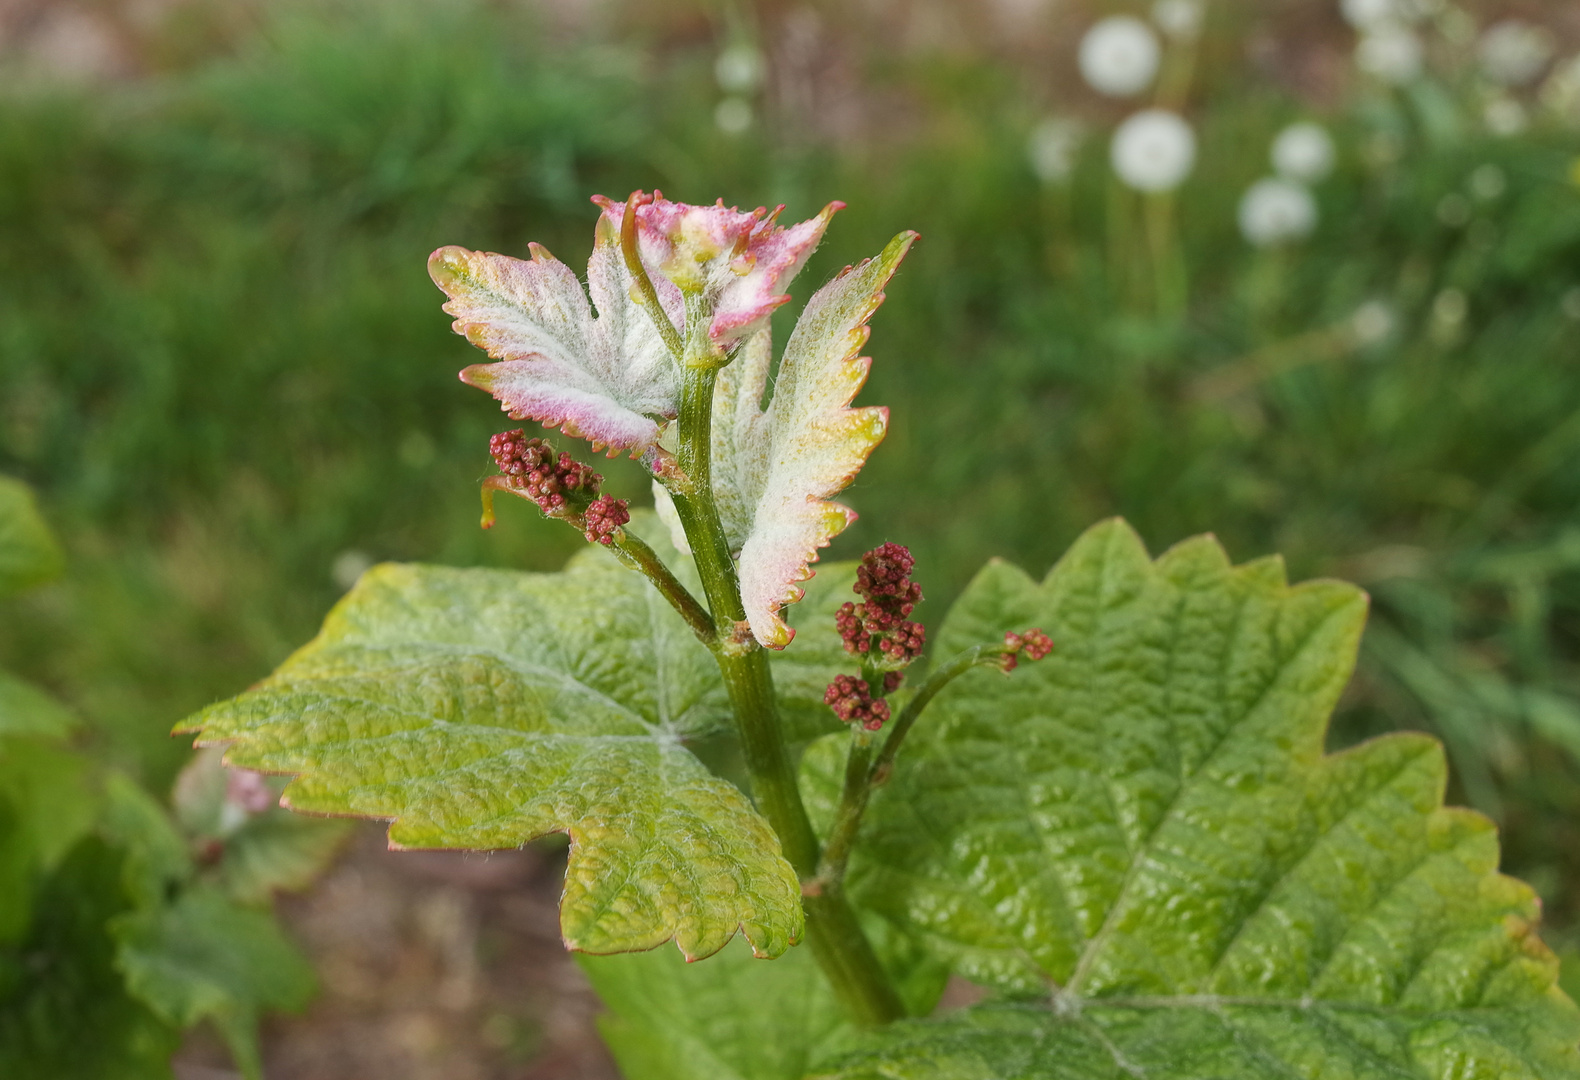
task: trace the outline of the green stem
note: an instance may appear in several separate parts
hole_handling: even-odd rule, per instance
[[[871,744],[856,737],[853,741],[847,764],[845,782],[840,805],[819,865],[818,882],[824,889],[841,890],[848,859],[859,834],[860,826],[874,789],[886,783],[892,774],[894,761],[905,738],[929,703],[948,684],[973,667],[998,665],[1008,649],[1002,645],[982,645],[966,650],[933,672],[900,713],[887,739],[874,757]]]
[[[714,652],[736,715],[744,759],[751,778],[754,800],[778,835],[786,858],[803,881],[815,878],[820,849],[803,804],[777,712],[768,655],[749,636],[735,568],[714,501],[711,480],[711,407],[717,368],[684,367],[679,426],[679,465],[692,484],[690,493],[673,492],[675,505],[694,557],[719,634]],[[903,1017],[905,1009],[842,891],[813,889],[805,895],[808,943],[838,997],[858,1022],[872,1026]]]
[[[711,648],[717,641],[716,627],[710,614],[674,575],[649,545],[633,534],[622,528],[614,532],[612,549],[622,562],[644,574],[661,594],[685,620],[699,639]]]

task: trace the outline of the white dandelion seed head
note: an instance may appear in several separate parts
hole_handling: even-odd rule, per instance
[[[1182,41],[1192,40],[1199,34],[1204,16],[1204,0],[1156,0],[1151,9],[1152,20],[1171,39]]]
[[[1573,125],[1580,122],[1580,56],[1575,56],[1555,66],[1543,84],[1540,93],[1541,103],[1560,119]]]
[[[1340,0],[1341,13],[1347,22],[1356,29],[1365,30],[1385,24],[1399,21],[1405,14],[1397,0]]]
[[[1396,320],[1393,310],[1386,302],[1379,300],[1369,300],[1359,306],[1350,318],[1350,330],[1355,343],[1362,347],[1375,346],[1388,340],[1394,333]]]
[[[1078,64],[1083,77],[1094,89],[1108,96],[1125,97],[1136,95],[1149,87],[1157,74],[1161,57],[1161,46],[1154,32],[1141,20],[1132,16],[1117,15],[1103,19],[1091,27],[1082,39],[1078,54]]]
[[[1316,227],[1319,213],[1314,197],[1305,186],[1293,180],[1280,177],[1270,177],[1257,181],[1244,194],[1238,207],[1238,220],[1241,231],[1248,242],[1258,247],[1274,246],[1309,236]]]
[[[1028,160],[1035,175],[1045,184],[1063,183],[1073,173],[1083,133],[1080,123],[1068,118],[1049,117],[1040,122],[1030,133],[1027,143]]]
[[[1483,72],[1492,82],[1508,87],[1527,86],[1538,77],[1554,55],[1555,45],[1552,33],[1544,27],[1516,19],[1505,19],[1494,24],[1482,35],[1476,49]]]
[[[762,83],[764,72],[763,58],[759,50],[749,43],[739,43],[728,46],[717,57],[714,69],[716,81],[720,88],[728,94],[745,94],[757,89]]]
[[[1326,178],[1332,171],[1337,156],[1334,141],[1325,128],[1311,121],[1300,121],[1287,126],[1276,136],[1271,149],[1271,161],[1276,171],[1287,178],[1307,183],[1316,183]]]
[[[1384,23],[1367,29],[1356,46],[1356,62],[1363,71],[1387,83],[1401,85],[1412,82],[1422,73],[1424,52],[1420,38],[1406,26],[1392,23]]]
[[[1528,116],[1524,107],[1519,101],[1509,97],[1500,95],[1487,102],[1483,110],[1483,119],[1489,131],[1495,135],[1502,137],[1510,137],[1523,133],[1529,125]]]
[[[1195,135],[1188,123],[1177,114],[1163,109],[1147,109],[1129,116],[1116,130],[1111,145],[1111,163],[1120,180],[1132,189],[1152,193],[1165,192],[1178,187],[1193,169],[1196,155]]]
[[[740,96],[729,96],[720,101],[716,107],[714,115],[715,125],[722,133],[733,136],[744,134],[753,124],[753,110],[749,101]]]

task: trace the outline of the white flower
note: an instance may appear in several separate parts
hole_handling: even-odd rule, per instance
[[[1316,203],[1310,191],[1298,182],[1283,178],[1266,178],[1256,182],[1246,191],[1239,204],[1238,219],[1241,232],[1251,244],[1260,247],[1271,246],[1306,237],[1315,229],[1318,216]]]
[[[1090,28],[1080,43],[1078,62],[1082,75],[1093,88],[1106,95],[1120,97],[1132,96],[1146,89],[1156,76],[1162,52],[1157,37],[1144,22],[1132,16],[1119,15],[1103,19]]]
[[[719,54],[715,64],[715,77],[720,88],[730,94],[744,94],[755,90],[762,82],[764,65],[760,52],[751,44],[739,43],[728,47]]]
[[[1082,134],[1081,127],[1076,121],[1064,118],[1048,118],[1039,123],[1031,132],[1027,144],[1027,154],[1033,171],[1043,183],[1057,183],[1066,180],[1072,174]]]
[[[1512,98],[1500,95],[1487,102],[1483,111],[1483,118],[1489,131],[1498,136],[1507,137],[1521,134],[1528,127],[1528,118],[1524,106],[1518,101]]]
[[[1116,129],[1111,146],[1111,162],[1116,173],[1126,185],[1143,192],[1164,192],[1177,187],[1189,174],[1194,164],[1196,152],[1195,136],[1189,125],[1175,113],[1160,109],[1147,109],[1130,116]]]
[[[1336,154],[1332,138],[1322,126],[1310,121],[1303,121],[1289,125],[1280,132],[1272,144],[1271,153],[1272,164],[1278,173],[1290,179],[1310,183],[1319,182],[1330,174],[1334,165]]]
[[[1364,71],[1388,83],[1399,85],[1411,82],[1420,74],[1423,63],[1423,49],[1420,39],[1408,28],[1397,24],[1385,23],[1367,30],[1357,45],[1356,58],[1358,66]]]
[[[1529,84],[1541,73],[1553,56],[1554,44],[1551,33],[1544,28],[1516,19],[1506,19],[1495,24],[1483,34],[1477,48],[1483,71],[1491,81],[1504,86],[1515,87]]]
[[[715,110],[714,118],[716,126],[721,132],[730,135],[740,135],[750,128],[753,121],[753,113],[751,103],[742,97],[732,96],[721,100]]]
[[[1397,21],[1402,14],[1396,0],[1341,0],[1340,7],[1344,18],[1355,28],[1365,30],[1387,23]]]
[[[1194,39],[1200,31],[1204,13],[1202,0],[1156,0],[1151,9],[1152,19],[1166,35],[1175,40],[1186,41]]]

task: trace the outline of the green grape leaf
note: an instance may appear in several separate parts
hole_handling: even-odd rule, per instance
[[[838,673],[855,671],[860,665],[844,648],[835,623],[835,613],[842,604],[853,599],[856,564],[852,562],[821,564],[817,574],[805,583],[805,598],[786,611],[786,620],[795,635],[796,647],[769,653],[776,694],[786,737],[797,744],[845,727],[823,701],[824,690]],[[666,490],[655,482],[653,491],[661,512],[636,511],[627,528],[642,537],[695,595],[701,595],[700,580],[677,517],[667,517],[663,511],[674,508]]]
[[[776,695],[787,737],[796,742],[847,729],[822,698],[834,676],[859,670],[859,660],[845,650],[835,622],[835,615],[841,605],[856,598],[852,590],[857,568],[853,561],[822,565],[815,576],[805,583],[804,599],[788,610],[788,621],[795,634],[795,647],[770,653]]]
[[[1324,755],[1326,719],[1350,674],[1365,615],[1365,594],[1340,582],[1287,586],[1281,561],[1266,558],[1234,569],[1210,536],[1184,542],[1152,562],[1130,528],[1116,521],[1089,530],[1041,584],[1003,563],[985,568],[949,615],[938,642],[939,656],[1026,626],[1042,626],[1057,644],[1051,657],[1006,675],[981,669],[943,693],[908,743],[893,786],[878,792],[852,872],[856,896],[929,944],[969,978],[1041,1000],[983,1007],[943,1023],[901,1025],[835,1077],[1357,1077],[1580,1077],[1580,1014],[1555,985],[1558,964],[1534,933],[1539,904],[1527,886],[1499,874],[1495,828],[1477,813],[1442,807],[1446,765],[1438,743],[1413,733],[1384,737],[1335,755]]]
[[[702,963],[688,964],[671,951],[606,957],[578,957],[607,1011],[600,1019],[600,1030],[626,1075],[644,1080],[798,1080],[817,1062],[851,1045],[857,1031],[806,947],[795,948],[773,961],[756,960],[747,949],[733,946]],[[877,919],[869,919],[867,932],[911,1013],[922,1014],[931,1010],[942,992],[947,970],[910,940]]]
[[[180,1033],[129,993],[115,964],[116,945],[107,928],[110,921],[133,907],[125,889],[121,855],[96,835],[79,840],[51,874],[38,884],[31,907],[36,912],[25,937],[14,946],[0,945],[0,1076],[57,1080],[170,1080],[169,1059],[180,1043]]]
[[[812,1065],[812,1051],[849,1035],[852,1029],[807,948],[795,948],[774,961],[757,961],[746,948],[732,946],[703,962],[689,965],[668,950],[636,955],[582,958],[582,965],[607,1011],[598,1024],[624,1075],[649,1080],[800,1080]]]
[[[672,939],[689,958],[715,953],[739,928],[761,954],[778,955],[800,936],[802,925],[799,885],[771,829],[736,787],[710,774],[684,743],[727,724],[727,702],[713,657],[649,584],[600,549],[584,552],[563,573],[543,574],[388,565],[372,570],[332,612],[319,636],[247,695],[211,707],[182,725],[208,743],[228,742],[227,763],[262,771],[298,774],[285,793],[290,807],[310,813],[391,818],[390,840],[396,847],[485,849],[513,847],[550,832],[569,832],[573,840],[560,919],[568,947],[591,952],[639,951]]]
[[[316,988],[313,971],[267,912],[236,906],[215,891],[199,888],[186,891],[173,904],[124,914],[113,922],[113,932],[118,942],[117,965],[125,977],[128,990],[170,1025],[183,1029],[209,1019],[220,1030],[245,1078],[257,1080],[262,1076],[256,1029],[259,1015],[264,1009],[297,1010],[304,1006]]]
[[[0,670],[0,737],[18,735],[63,738],[76,728],[77,722],[72,712],[49,694],[20,679]]]
[[[64,561],[61,551],[39,510],[30,489],[19,481],[0,476],[0,597],[52,579],[62,571]]]

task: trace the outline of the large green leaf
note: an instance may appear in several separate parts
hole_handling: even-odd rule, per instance
[[[0,945],[0,1077],[33,1080],[170,1080],[169,1060],[179,1044],[181,1035],[128,993],[114,963],[116,946],[106,925],[133,905],[123,885],[122,855],[93,835],[80,841],[39,886],[32,908],[36,913],[25,937],[13,946]]]
[[[117,965],[126,978],[127,989],[170,1025],[184,1029],[206,1019],[214,1022],[226,1039],[244,1076],[254,1080],[262,1076],[256,1029],[260,1013],[266,1009],[296,1010],[304,1006],[315,989],[314,973],[267,912],[236,906],[213,890],[200,888],[187,891],[170,905],[129,913],[115,920],[114,933],[119,943]]]
[[[797,948],[772,961],[756,960],[747,949],[733,946],[706,960],[690,965],[668,950],[636,955],[586,958],[583,965],[608,1012],[600,1018],[600,1029],[626,1076],[643,1080],[799,1080],[810,1068],[815,1049],[849,1034],[852,1029],[807,948]]]
[[[570,947],[598,953],[650,948],[672,937],[687,956],[708,956],[741,929],[760,953],[779,955],[802,931],[799,887],[772,831],[736,787],[710,774],[684,743],[718,730],[727,723],[727,703],[713,658],[648,583],[601,550],[588,550],[560,574],[538,574],[389,565],[372,570],[329,616],[322,633],[252,692],[199,713],[182,730],[202,729],[202,742],[232,742],[226,760],[242,767],[299,774],[285,793],[291,807],[308,812],[391,818],[391,844],[408,847],[503,848],[555,831],[570,832],[573,842],[561,911],[563,933]]]
[[[839,1077],[1153,1077],[1165,1080],[1206,1077],[1580,1077],[1580,1015],[1555,986],[1556,962],[1533,933],[1539,905],[1528,887],[1498,874],[1496,832],[1480,815],[1441,806],[1446,771],[1438,744],[1419,735],[1393,735],[1329,757],[1322,750],[1327,717],[1350,673],[1365,614],[1364,594],[1336,581],[1287,587],[1279,560],[1265,559],[1234,569],[1211,537],[1185,542],[1152,563],[1129,527],[1115,521],[1090,530],[1041,584],[1003,563],[987,567],[950,614],[939,641],[941,655],[1016,628],[1040,624],[1057,642],[1054,656],[1006,676],[981,670],[942,695],[905,750],[894,786],[879,793],[853,871],[856,894],[931,945],[971,978],[1039,1000],[983,1007],[945,1022],[900,1024]]]
[[[688,964],[670,950],[631,955],[579,958],[608,1012],[600,1018],[600,1030],[626,1076],[643,1080],[800,1080],[812,1065],[853,1040],[857,1030],[805,946],[770,961],[755,959],[747,949],[733,946],[704,962]],[[948,971],[907,938],[875,918],[868,921],[867,932],[911,1013],[929,1012],[941,994]]]
[[[49,740],[14,737],[0,739],[0,944],[17,940],[28,928],[35,888],[92,827],[97,810],[97,795],[85,760]]]
[[[23,483],[0,476],[0,597],[47,580],[59,574],[63,564],[61,551],[40,514],[31,492]]]

